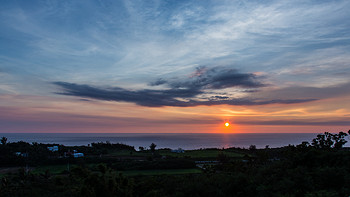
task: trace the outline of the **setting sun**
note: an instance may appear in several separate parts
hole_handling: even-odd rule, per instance
[[[227,127],[230,125],[227,121],[225,124],[226,128]]]

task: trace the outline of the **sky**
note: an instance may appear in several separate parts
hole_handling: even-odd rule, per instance
[[[350,126],[350,0],[323,1],[319,0],[253,1],[160,0],[156,1],[72,0],[1,0],[0,9],[0,133],[39,132],[144,133],[262,133],[277,132],[282,133],[331,132],[348,131]],[[229,121],[229,128],[223,125]]]

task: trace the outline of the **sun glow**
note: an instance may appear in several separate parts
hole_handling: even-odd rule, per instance
[[[227,127],[230,125],[227,121],[225,124],[226,128]]]

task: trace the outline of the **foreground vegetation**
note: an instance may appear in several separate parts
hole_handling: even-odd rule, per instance
[[[284,147],[259,149],[252,145],[249,149],[234,148],[193,150],[182,153],[176,153],[168,149],[156,149],[156,145],[152,144],[148,150],[135,151],[134,147],[122,144],[100,143],[95,143],[90,146],[67,147],[58,145],[59,151],[48,151],[48,147],[53,145],[35,143],[31,144],[23,142],[6,143],[6,139],[2,137],[0,148],[0,173],[1,179],[0,196],[161,196],[295,196],[317,197],[324,196],[350,196],[350,149],[343,147],[348,134],[341,132],[337,134],[325,133],[317,136],[311,143],[304,142],[298,145],[289,145]],[[64,154],[73,149],[86,155],[85,157],[75,158],[70,155]]]

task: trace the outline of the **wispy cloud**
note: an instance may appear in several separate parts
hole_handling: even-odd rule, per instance
[[[284,88],[270,90],[266,90],[255,95],[256,97],[261,98],[277,98],[281,99],[294,98],[297,96],[299,98],[305,99],[310,97],[319,99],[334,98],[345,96],[349,96],[350,94],[350,83],[343,83],[341,84],[321,87],[303,86],[292,86]]]
[[[293,1],[281,2],[247,2],[229,1],[217,3],[191,1],[174,3],[161,1],[143,2],[126,1],[122,2],[93,2],[87,1],[82,4],[71,2],[49,3],[34,2],[32,7],[9,5],[7,9],[3,9],[1,17],[6,36],[15,35],[25,51],[15,55],[35,63],[30,69],[35,68],[41,74],[58,73],[62,81],[74,78],[76,83],[94,80],[96,84],[103,79],[107,83],[97,85],[106,85],[113,81],[126,81],[131,85],[142,83],[150,80],[150,75],[159,76],[187,71],[199,65],[217,65],[213,62],[223,65],[233,65],[248,72],[290,70],[297,70],[303,62],[297,61],[295,65],[287,62],[297,59],[312,58],[314,50],[332,48],[336,49],[349,43],[349,26],[347,10],[350,6],[348,1],[326,2],[319,3],[315,2]],[[293,79],[289,78],[290,72],[278,73],[275,83],[282,84]],[[286,59],[275,59],[284,56],[288,53],[294,53],[293,57]],[[343,51],[343,56],[349,56],[346,47]],[[326,60],[322,60],[319,64],[332,64]],[[106,77],[106,69],[110,74]],[[316,84],[318,81],[309,81]]]
[[[296,126],[294,125],[311,126],[350,126],[350,120],[347,119],[331,120],[308,119],[304,120],[293,119],[289,120],[282,120],[276,119],[278,120],[262,121],[257,120],[255,121],[237,121],[236,123],[240,124],[255,125],[277,125],[281,126],[290,125]]]

